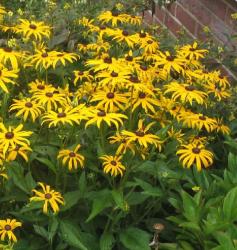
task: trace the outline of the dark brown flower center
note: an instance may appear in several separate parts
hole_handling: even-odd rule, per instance
[[[48,57],[48,53],[46,52],[45,52],[40,55],[44,58]]]
[[[37,28],[38,27],[34,24],[30,24],[29,27],[31,29],[36,30]]]
[[[187,86],[186,85],[185,90],[190,91],[196,90],[195,89],[195,87],[190,85],[191,86]]]
[[[11,229],[12,229],[10,225],[6,224],[8,225],[5,225],[4,229],[7,231],[11,231]]]
[[[45,86],[43,85],[38,85],[37,88],[41,90],[44,90],[45,88]]]
[[[113,17],[118,17],[119,16],[119,12],[116,10],[112,10],[111,12]]]
[[[141,131],[139,130],[135,132],[136,136],[141,137],[143,137],[145,135],[144,131]]]
[[[106,116],[106,113],[103,111],[99,111],[97,114],[97,116],[102,117]]]
[[[57,53],[57,57],[63,57],[65,55],[63,53],[59,53],[58,55]]]
[[[192,149],[192,151],[194,154],[198,154],[202,151],[198,148],[196,147]]]
[[[152,44],[154,42],[152,40],[148,40],[147,42],[148,44]]]
[[[30,102],[26,102],[25,105],[25,107],[30,108],[34,107],[32,106],[34,105]]]
[[[80,71],[78,73],[79,77],[80,76],[84,75],[84,72]]]
[[[219,78],[221,79],[225,79],[223,78],[225,77],[220,75]]]
[[[140,94],[139,92],[139,97],[140,99],[144,99],[146,96],[147,95],[143,92],[141,92]]]
[[[58,113],[57,116],[58,118],[62,118],[66,117],[66,113],[62,112]]]
[[[117,164],[117,162],[113,160],[109,163],[111,163],[111,165],[116,166]]]
[[[118,77],[118,73],[117,73],[113,71],[111,74],[112,77]]]
[[[53,97],[53,93],[51,92],[47,92],[45,95],[50,98]]]
[[[166,59],[168,61],[174,61],[175,57],[176,56],[167,56]]]
[[[148,66],[142,65],[140,67],[141,70],[146,71],[147,71],[148,68],[146,67]]]
[[[6,47],[3,49],[5,52],[12,52],[12,48]]]
[[[135,83],[139,83],[139,80],[137,76],[132,76],[128,79],[132,82]]]
[[[122,32],[123,36],[128,36],[129,34],[130,33],[126,30],[125,30]]]
[[[14,133],[12,132],[9,132],[5,133],[5,138],[8,139],[12,139],[14,137]]]
[[[142,32],[140,32],[139,35],[140,38],[145,38],[146,37],[146,33]]]
[[[109,64],[113,63],[112,62],[112,59],[110,57],[106,57],[105,59],[104,57],[104,63]]]
[[[48,200],[52,198],[52,195],[50,193],[46,193],[45,195],[45,199],[49,199]]]
[[[106,95],[108,99],[113,99],[114,97],[114,93],[110,92],[108,93],[106,94],[108,95]]]
[[[204,116],[199,116],[199,119],[204,121],[205,119],[206,121],[206,117]]]
[[[192,51],[196,51],[196,49],[192,47],[192,48],[189,49],[189,51],[194,52]]]
[[[105,30],[106,28],[106,26],[102,25],[98,28],[100,28],[100,30]]]
[[[70,152],[69,155],[69,157],[75,157],[77,155],[73,152]]]
[[[133,56],[127,56],[124,58],[128,61],[133,61]]]

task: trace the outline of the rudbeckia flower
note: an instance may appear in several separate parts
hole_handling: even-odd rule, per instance
[[[8,47],[3,47],[5,48],[0,48],[0,63],[6,65],[7,65],[8,61],[10,63],[13,69],[18,69],[18,62],[21,58],[23,56],[21,52],[15,51],[12,48]]]
[[[194,59],[195,60],[199,60],[200,58],[204,58],[204,55],[209,51],[205,49],[198,49],[198,45],[197,42],[195,42],[191,45],[186,45],[180,48],[177,53],[183,57],[188,59],[190,60]]]
[[[21,227],[22,225],[22,223],[17,221],[18,220],[12,219],[8,219],[4,220],[0,220],[0,231],[1,241],[7,240],[6,239],[10,241],[17,242],[17,239],[13,231],[18,227]]]
[[[102,22],[102,24],[108,23],[112,22],[111,23],[113,27],[118,25],[120,23],[124,23],[126,21],[125,16],[124,14],[119,14],[119,12],[115,10],[111,11],[106,11],[102,13],[98,16],[98,20]]]
[[[59,205],[64,205],[64,200],[60,192],[58,192],[52,189],[51,188],[50,186],[41,182],[38,183],[42,189],[42,191],[37,191],[39,190],[34,189],[31,191],[35,194],[34,196],[30,198],[30,202],[34,201],[37,202],[42,201],[43,203],[43,213],[47,214],[48,212],[49,207],[51,207],[54,213],[60,212],[59,211]]]
[[[50,55],[51,59],[51,64],[54,69],[56,68],[57,64],[61,63],[64,67],[65,66],[67,62],[72,63],[75,61],[76,61],[80,58],[79,55],[78,55],[74,53],[64,52],[52,51]]]
[[[118,43],[122,43],[123,42],[127,44],[129,48],[133,48],[136,42],[136,36],[132,35],[130,35],[129,31],[125,30],[117,29],[113,31],[112,30],[111,34],[107,34],[113,37],[112,41],[113,40],[114,40]]]
[[[122,156],[102,155],[104,156],[98,157],[103,161],[102,166],[103,164],[103,170],[105,173],[109,173],[112,175],[110,176],[115,176],[119,175],[123,176],[123,172],[125,171],[125,167],[121,162]]]
[[[85,81],[89,82],[93,80],[94,78],[90,73],[89,71],[81,71],[75,70],[74,72],[73,70],[74,76],[75,78],[73,82],[75,86],[78,82],[85,82]]]
[[[182,148],[177,151],[177,155],[180,155],[179,158],[180,161],[182,161],[183,166],[189,168],[194,164],[195,164],[198,171],[201,171],[203,166],[206,168],[213,164],[213,153],[205,149],[204,145],[200,144],[195,144],[191,143],[193,144],[182,145]]]
[[[14,161],[17,157],[19,154],[27,163],[29,159],[28,158],[27,152],[28,154],[28,152],[32,152],[32,149],[28,146],[27,145],[23,146],[16,145],[15,147],[12,147],[8,149],[8,154],[6,160],[9,161]]]
[[[9,93],[8,89],[6,85],[8,85],[10,83],[14,85],[16,84],[14,80],[12,80],[12,78],[14,79],[18,78],[18,71],[17,69],[9,70],[1,65],[0,66],[0,87],[4,92]]]
[[[219,85],[211,82],[208,82],[207,85],[203,86],[207,89],[207,93],[212,95],[213,96],[218,100],[216,101],[222,101],[220,100],[225,99],[229,97],[230,97],[230,92],[224,87],[217,86]]]
[[[84,160],[85,160],[84,156],[78,153],[78,149],[79,150],[81,146],[79,143],[75,148],[74,150],[64,149],[59,151],[59,153],[57,157],[58,159],[62,158],[62,163],[63,165],[67,165],[69,170],[76,169],[78,168],[78,164],[82,169],[84,166]]]

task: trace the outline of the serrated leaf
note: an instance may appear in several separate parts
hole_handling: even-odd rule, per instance
[[[108,233],[105,233],[101,236],[100,241],[100,250],[112,250],[113,246],[113,245],[115,241],[114,237],[112,233],[106,232]]]
[[[131,227],[120,233],[119,238],[120,236],[120,240],[125,247],[130,250],[150,250],[149,244],[150,236],[148,233],[140,229],[132,227]]]
[[[81,196],[80,197],[81,193],[79,190],[75,191],[67,192],[64,196],[65,204],[66,205],[62,206],[61,211],[66,211],[72,207],[77,204]]]
[[[60,221],[60,231],[62,235],[62,239],[70,246],[75,247],[82,250],[88,250],[88,248],[81,242],[80,233],[80,232],[75,225],[68,221]]]

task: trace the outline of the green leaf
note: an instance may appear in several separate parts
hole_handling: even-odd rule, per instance
[[[70,246],[83,250],[88,250],[88,249],[81,241],[80,235],[80,231],[75,225],[68,221],[60,221],[60,231],[62,235],[62,239]]]
[[[37,234],[41,236],[48,241],[48,234],[47,230],[43,227],[38,225],[33,225],[34,230]]]
[[[57,217],[53,216],[52,218],[51,216],[49,223],[49,227],[48,238],[50,242],[52,242],[55,235],[57,231],[59,226],[59,221],[58,223]]]
[[[225,217],[227,221],[232,222],[237,220],[237,208],[236,210],[237,204],[237,187],[236,187],[232,189],[227,193],[227,194],[224,199],[223,206],[223,211],[224,217]]]
[[[148,233],[140,229],[132,227],[131,227],[121,232],[120,235],[120,240],[125,247],[130,250],[150,250],[149,244],[150,236]]]
[[[112,193],[112,196],[116,204],[119,208],[124,209],[124,200],[123,193],[121,191],[117,190],[114,190],[110,193]]]
[[[84,170],[81,174],[81,175],[79,179],[79,184],[78,182],[79,189],[81,193],[82,198],[83,197],[85,193],[87,185],[86,179],[86,175]]]
[[[115,240],[112,233],[108,232],[106,233],[105,233],[101,236],[100,241],[100,250],[112,250],[114,242],[115,242]]]
[[[102,211],[106,208],[112,206],[112,200],[111,193],[110,191],[106,189],[107,190],[101,190],[103,191],[96,192],[96,197],[94,197],[93,201],[92,210],[86,222],[88,222],[94,218],[96,216]]]
[[[81,192],[78,190],[76,191],[67,192],[64,196],[65,204],[66,205],[62,206],[61,211],[66,211],[68,210],[75,205],[76,205],[81,197]]]
[[[48,159],[47,158],[35,157],[35,159],[47,166],[49,169],[55,173],[57,172],[55,165]]]
[[[194,222],[199,222],[199,208],[192,197],[189,194],[184,191],[182,191],[181,194],[183,202],[184,215],[189,221]]]
[[[182,250],[196,250],[192,247],[193,246],[188,243],[189,242],[184,241],[180,241],[179,243],[182,248]]]
[[[200,231],[200,228],[198,224],[191,222],[184,222],[178,225],[181,227],[186,228],[197,231]]]
[[[228,156],[228,167],[232,172],[236,171],[237,167],[237,155],[234,154],[230,152]]]
[[[28,172],[25,177],[25,179],[26,185],[28,190],[31,190],[35,188],[37,184],[34,180],[32,176],[31,172]]]

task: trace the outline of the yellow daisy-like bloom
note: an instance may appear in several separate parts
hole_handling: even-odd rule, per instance
[[[44,67],[42,68],[48,69],[53,63],[54,61],[52,60],[56,58],[53,55],[53,51],[49,52],[47,52],[44,50],[40,50],[36,49],[36,53],[28,58],[31,64],[34,64],[36,69],[40,68],[38,67]],[[56,62],[57,64],[57,60],[55,60]]]
[[[156,60],[155,65],[157,67],[162,66],[164,70],[165,70],[169,73],[170,73],[172,69],[179,73],[184,73],[184,68],[186,61],[187,60],[181,57],[176,56],[172,56],[167,50],[164,55],[164,53],[160,52],[158,55],[154,56],[155,62]]]
[[[90,102],[97,102],[99,103],[95,106],[99,109],[103,109],[107,112],[112,112],[116,111],[119,107],[120,110],[124,110],[125,106],[126,103],[128,102],[127,95],[120,93],[111,89],[107,87],[103,87],[105,88],[94,93]]]
[[[102,110],[94,109],[89,111],[88,116],[89,120],[87,121],[85,126],[92,125],[90,124],[96,123],[97,127],[100,128],[101,124],[103,121],[109,126],[111,126],[113,123],[116,127],[118,131],[119,125],[123,125],[123,120],[121,119],[127,119],[127,116],[123,114],[117,113],[108,113]]]
[[[51,62],[53,68],[55,69],[57,64],[61,63],[64,67],[66,64],[66,62],[74,63],[73,62],[78,60],[79,59],[79,55],[78,55],[74,53],[64,52],[52,51],[52,53],[50,54],[52,62],[52,64]]]
[[[62,158],[62,164],[67,166],[70,171],[78,168],[78,164],[81,168],[84,168],[84,160],[85,160],[84,156],[78,153],[78,151],[81,147],[81,145],[79,143],[75,148],[74,150],[64,149],[65,150],[60,150],[58,155],[57,157],[58,159]]]
[[[156,41],[151,37],[149,37],[149,36],[144,39],[141,39],[141,36],[144,36],[140,34],[139,40],[137,41],[140,45],[140,49],[143,49],[144,51],[144,55],[153,55],[151,54],[156,53],[159,47],[159,43]]]
[[[139,16],[132,15],[128,15],[127,20],[127,22],[133,25],[137,25],[140,26],[142,22],[142,18]]]
[[[209,91],[206,93],[213,95],[214,95],[215,98],[219,101],[223,100],[221,99],[225,99],[229,97],[230,97],[230,93],[225,87],[221,87],[217,85],[219,84],[215,84],[211,82],[208,82],[208,85],[204,87]]]
[[[132,35],[131,36],[127,30],[125,30],[118,29],[113,31],[109,35],[113,37],[113,41],[114,39],[117,43],[121,43],[123,42],[127,44],[129,48],[133,48],[136,42],[136,36]]]
[[[92,43],[88,44],[88,49],[92,51],[95,51],[97,55],[98,54],[108,52],[109,48],[110,50],[110,45],[109,43],[104,41],[101,37],[102,36],[99,36],[95,43]]]
[[[113,27],[118,25],[118,23],[124,23],[126,21],[125,16],[124,14],[119,14],[119,12],[115,10],[116,11],[106,11],[102,13],[98,16],[98,20],[102,22],[102,24],[109,23],[111,22]]]
[[[17,157],[19,154],[27,163],[29,159],[28,158],[27,152],[28,154],[28,152],[32,152],[32,149],[28,146],[23,146],[15,145],[17,146],[8,149],[8,154],[6,160],[9,161],[14,161]]]
[[[193,103],[193,101],[195,101],[199,104],[204,104],[205,99],[207,95],[206,93],[196,89],[195,86],[187,84],[182,84],[175,82],[169,83],[171,84],[166,85],[167,90],[163,93],[166,94],[172,92],[173,92],[171,97],[175,102],[178,98],[182,103],[186,103],[189,102],[191,106]]]
[[[18,71],[17,69],[9,70],[1,65],[0,66],[0,87],[4,92],[9,93],[8,89],[6,85],[6,84],[8,85],[10,83],[14,85],[15,83],[15,81],[10,78],[16,79],[17,77],[18,79]]]
[[[41,192],[35,189],[32,190],[32,192],[36,195],[30,198],[30,202],[34,201],[39,202],[37,201],[42,201],[44,202],[43,207],[43,213],[47,214],[49,206],[51,207],[54,213],[60,212],[59,211],[59,204],[64,205],[64,200],[60,192],[57,192],[54,190],[48,185],[41,182],[37,183],[41,186],[42,190]]]
[[[56,89],[51,85],[53,84],[46,84],[44,81],[36,79],[36,80],[31,82],[31,83],[28,84],[30,88],[29,92],[31,93],[45,91],[47,90],[48,92],[53,91]]]
[[[49,122],[48,126],[49,128],[54,127],[60,124],[64,124],[62,125],[68,124],[72,126],[75,124],[73,123],[79,124],[80,120],[82,119],[86,119],[84,115],[79,114],[78,109],[67,106],[67,107],[63,108],[65,109],[59,108],[57,112],[50,110],[44,114],[42,118],[43,120],[41,124],[47,123]]]
[[[125,167],[121,162],[122,156],[114,156],[108,155],[104,155],[100,157],[99,158],[104,161],[103,162],[102,164],[103,166],[103,170],[105,173],[109,173],[110,171],[111,176],[115,176],[119,175],[123,176],[123,172],[125,171]]]
[[[135,145],[131,142],[129,142],[127,137],[126,136],[121,134],[121,133],[117,131],[115,135],[110,137],[109,138],[109,142],[112,144],[118,143],[119,145],[116,151],[116,155],[118,155],[125,154],[128,148],[132,153],[134,156],[135,154]]]
[[[128,140],[128,142],[138,142],[140,146],[146,147],[147,149],[149,144],[154,145],[160,150],[161,150],[161,143],[162,143],[159,137],[156,135],[149,133],[149,129],[156,123],[154,121],[146,126],[144,124],[144,120],[142,119],[140,119],[138,123],[138,128],[135,132],[131,132],[126,130],[122,130],[122,135],[126,136]]]
[[[6,173],[6,168],[5,167],[1,165],[1,162],[0,164],[0,176],[7,180],[8,178],[7,171]]]
[[[6,12],[6,10],[4,6],[0,5],[0,15],[4,15]]]
[[[225,88],[228,86],[230,86],[229,80],[228,80],[227,76],[223,76],[220,71],[214,71],[213,74],[213,78],[214,82],[218,84],[220,87],[224,87]]]
[[[73,82],[75,86],[78,82],[85,82],[85,81],[89,82],[93,80],[94,78],[90,73],[89,71],[73,71],[75,78]]]
[[[217,121],[217,125],[216,128],[217,132],[220,132],[225,135],[229,135],[231,132],[230,128],[226,125],[223,124],[223,119],[221,118],[217,118],[216,121]]]
[[[180,48],[178,52],[178,54],[185,58],[189,59],[190,60],[199,60],[200,58],[204,58],[204,56],[208,51],[209,50],[202,49],[198,49],[198,46],[197,42],[195,42],[191,45],[186,45]]]
[[[201,171],[203,166],[206,168],[213,164],[213,153],[205,149],[204,145],[200,144],[196,144],[192,143],[193,144],[182,145],[182,148],[178,150],[176,154],[179,155],[179,161],[182,161],[183,166],[189,168],[194,164],[195,164],[198,171]]]
[[[22,223],[17,221],[14,219],[8,219],[4,220],[0,220],[0,231],[1,241],[3,241],[7,239],[10,241],[17,242],[17,239],[13,231],[18,227],[21,227],[22,225]]]
[[[156,98],[155,94],[151,95],[153,94],[137,91],[136,91],[133,96],[132,105],[132,111],[133,111],[137,108],[141,106],[145,111],[145,113],[149,113],[150,111],[154,113],[156,112],[155,108],[153,107],[158,106],[159,106],[159,102]]]
[[[176,140],[180,143],[183,143],[184,142],[184,138],[183,137],[185,134],[181,132],[183,131],[179,130],[178,131],[174,129],[173,125],[170,130],[167,131],[169,138],[171,138]]]
[[[42,107],[46,107],[47,111],[54,109],[56,110],[57,109],[59,105],[63,106],[66,104],[66,100],[64,94],[57,93],[56,91],[50,91],[47,89],[45,89],[39,92],[35,92],[32,97],[32,99],[36,101],[39,104],[44,106]]]
[[[0,63],[6,65],[7,65],[8,61],[10,63],[13,69],[17,69],[18,67],[18,62],[21,58],[22,57],[22,53],[17,51],[14,51],[12,48],[8,47],[3,47],[5,48],[0,48]]]
[[[1,124],[0,122],[0,144],[2,148],[3,154],[5,155],[10,146],[11,147],[15,148],[18,145],[25,146],[27,147],[30,143],[30,141],[25,137],[29,137],[33,132],[29,131],[22,131],[23,125],[21,124],[17,126],[17,127],[13,129],[11,126],[7,129],[2,122]]]
[[[13,99],[14,103],[14,104],[11,105],[10,110],[10,111],[14,111],[17,110],[16,117],[21,116],[23,116],[23,120],[26,121],[28,117],[31,117],[32,121],[35,122],[36,118],[40,116],[42,112],[43,108],[41,105],[34,101],[29,98],[26,98],[21,100]]]
[[[44,22],[29,21],[25,19],[20,19],[20,24],[16,25],[16,32],[22,34],[26,39],[34,38],[37,40],[41,41],[43,37],[49,38],[51,33],[51,27],[47,25],[44,24]]]

